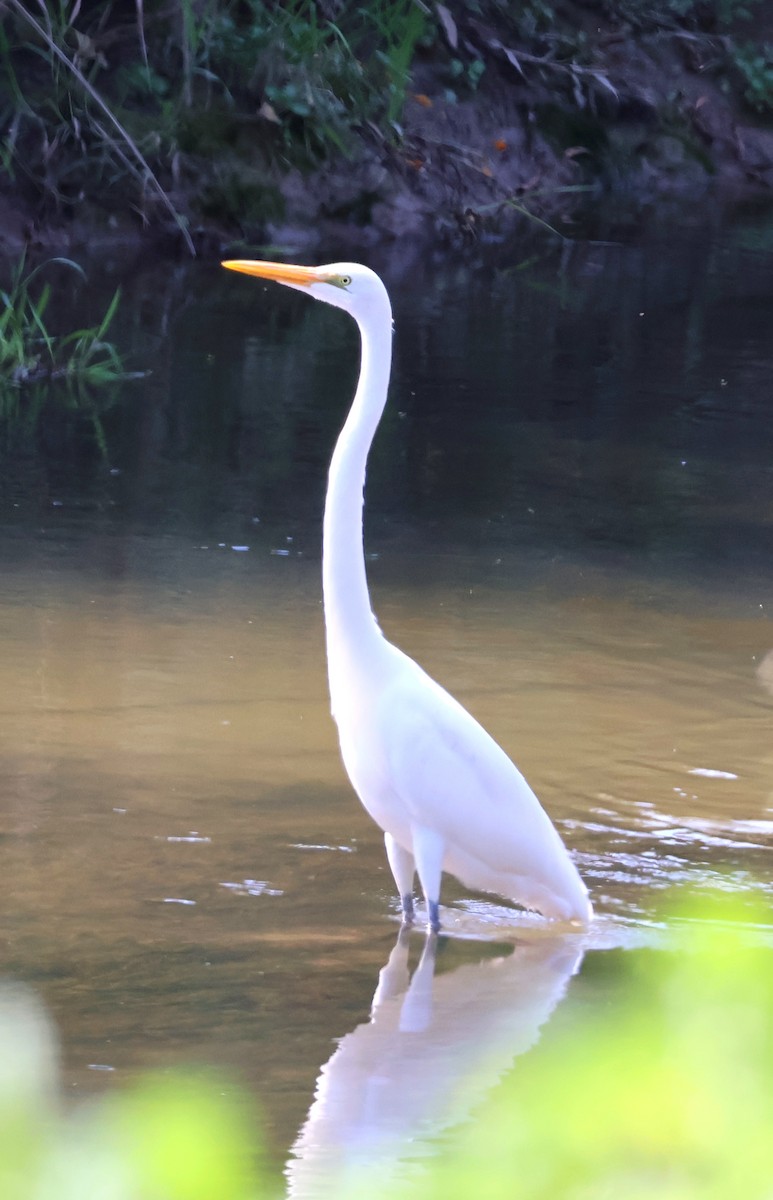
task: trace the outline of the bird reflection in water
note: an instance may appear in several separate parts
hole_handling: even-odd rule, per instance
[[[580,936],[545,934],[502,948],[502,955],[436,973],[436,958],[444,940],[429,936],[412,977],[409,968],[410,933],[403,929],[380,975],[369,1019],[344,1037],[318,1076],[315,1098],[287,1165],[288,1197],[294,1200],[329,1197],[348,1184],[378,1175],[380,1186],[409,1177],[418,1160],[438,1152],[434,1139],[445,1130],[463,1122],[518,1057],[536,1043],[541,1028],[565,994],[569,980],[578,971],[583,955]]]

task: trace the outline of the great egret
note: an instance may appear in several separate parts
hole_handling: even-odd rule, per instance
[[[373,270],[352,262],[313,267],[247,260],[229,260],[224,267],[281,283],[347,311],[356,321],[361,335],[361,369],[355,396],[331,459],[323,529],[323,589],[331,710],[338,727],[342,760],[361,803],[384,832],[387,857],[400,895],[404,922],[413,920],[413,890],[416,871],[426,900],[429,929],[438,930],[441,873],[447,870],[468,887],[496,893],[548,917],[585,923],[593,916],[587,890],[552,823],[520,772],[480,724],[415,662],[383,637],[371,608],[364,561],[362,511],[367,455],[386,402],[391,363],[392,315],[388,293]]]

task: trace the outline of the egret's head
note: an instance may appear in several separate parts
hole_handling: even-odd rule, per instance
[[[359,320],[364,319],[370,314],[391,318],[389,299],[382,281],[372,270],[360,264],[344,262],[315,267],[302,266],[255,260],[229,260],[221,263],[226,268],[258,277],[276,281],[343,309]]]

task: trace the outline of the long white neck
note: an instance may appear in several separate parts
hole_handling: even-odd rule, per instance
[[[367,456],[386,401],[391,364],[392,322],[387,300],[384,307],[358,320],[362,350],[360,376],[352,405],[335,447],[330,466],[323,530],[323,589],[329,673],[334,713],[336,708],[336,683],[344,675],[351,680],[352,674],[375,667],[384,643],[370,604],[363,547],[363,505]]]

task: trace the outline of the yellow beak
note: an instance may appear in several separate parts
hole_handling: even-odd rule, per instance
[[[246,274],[277,281],[283,283],[307,286],[320,281],[320,276],[317,268],[256,260],[228,260],[221,263],[223,267]]]

